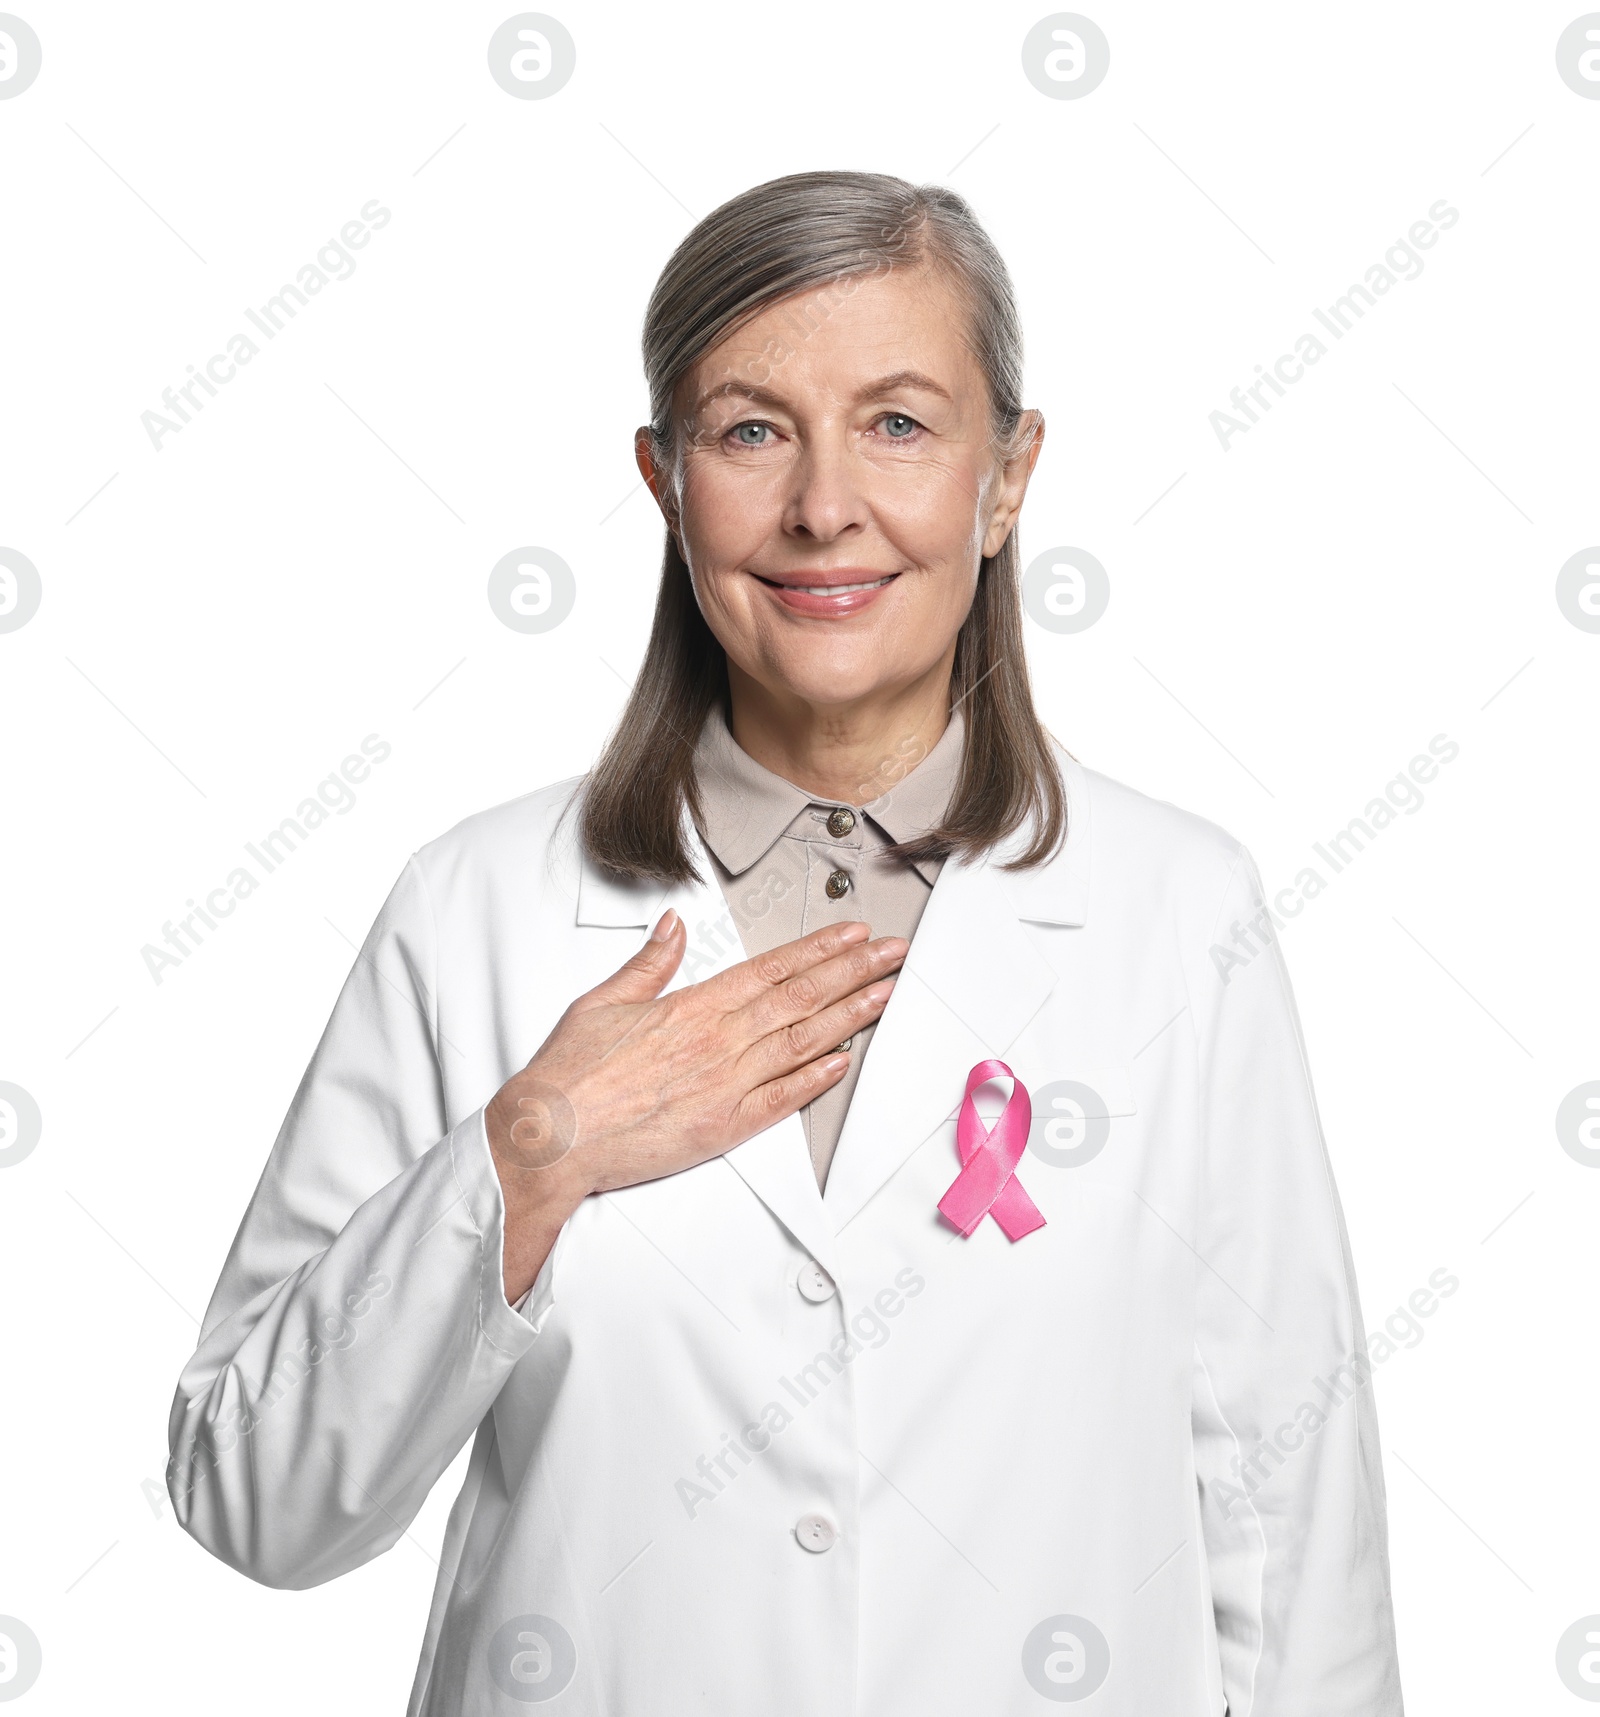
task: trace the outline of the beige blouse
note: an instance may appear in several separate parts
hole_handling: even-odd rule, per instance
[[[916,838],[939,824],[954,790],[964,742],[964,718],[955,710],[939,740],[924,754],[913,740],[860,784],[851,802],[822,801],[765,768],[739,747],[720,709],[710,716],[697,744],[696,767],[702,802],[700,829],[747,955],[760,954],[827,924],[856,920],[870,924],[874,936],[913,937],[943,861],[912,865],[885,855],[887,845]],[[851,1066],[841,1080],[801,1111],[819,1188],[823,1187],[874,1028],[868,1025],[850,1040]]]

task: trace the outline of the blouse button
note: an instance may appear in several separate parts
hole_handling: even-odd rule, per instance
[[[844,838],[854,829],[856,818],[851,810],[842,807],[834,809],[827,819],[826,826],[830,834],[836,838]]]
[[[848,893],[852,885],[850,875],[842,869],[836,869],[829,874],[824,888],[829,899],[838,900]]]

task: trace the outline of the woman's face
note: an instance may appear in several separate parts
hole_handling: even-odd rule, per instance
[[[973,600],[980,557],[997,553],[1014,524],[1037,453],[1043,420],[1030,412],[1023,448],[1007,467],[996,457],[985,376],[964,340],[968,312],[941,272],[906,267],[805,292],[772,306],[709,352],[680,386],[675,403],[684,450],[679,494],[652,461],[645,431],[637,444],[640,467],[677,534],[704,617],[727,653],[736,689],[741,672],[781,704],[842,707],[904,694],[949,673],[957,634]]]

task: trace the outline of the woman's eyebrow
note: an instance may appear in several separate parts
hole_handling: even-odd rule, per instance
[[[690,414],[696,418],[711,404],[724,398],[736,397],[777,410],[785,409],[787,403],[779,394],[758,385],[730,379],[705,389],[694,403]]]
[[[934,394],[950,402],[953,396],[947,389],[932,378],[921,372],[908,369],[902,369],[877,379],[860,390],[857,395],[856,403],[891,392],[907,389],[913,389]]]
[[[925,373],[909,369],[902,369],[875,379],[859,389],[852,402],[856,404],[900,390],[914,389],[933,394],[949,402],[953,397],[947,389]],[[787,409],[790,402],[774,391],[753,383],[730,379],[706,389],[695,402],[693,413],[696,417],[713,401],[733,396],[776,410]]]

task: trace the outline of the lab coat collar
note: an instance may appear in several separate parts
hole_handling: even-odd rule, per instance
[[[1079,762],[1058,747],[1057,756],[1068,788],[1069,824],[1067,843],[1049,865],[1029,871],[1004,872],[995,867],[1019,847],[1014,836],[986,865],[1015,903],[1018,919],[1078,927],[1087,920],[1090,842],[1090,804],[1087,780]],[[576,919],[578,926],[615,927],[651,927],[665,907],[672,887],[664,883],[623,878],[603,870],[581,854]],[[700,911],[717,904],[704,844],[692,827],[687,831],[696,868],[708,879],[706,887],[694,892]]]
[[[836,1236],[961,1101],[966,1073],[977,1060],[1004,1055],[1052,991],[1057,974],[1024,925],[1082,926],[1087,918],[1091,852],[1090,797],[1086,771],[1063,751],[1057,751],[1068,793],[1068,840],[1052,861],[1033,871],[1006,872],[1000,867],[1024,842],[1017,835],[977,863],[951,857],[934,887],[891,1000],[875,1030],[823,1193],[819,1195],[799,1115],[793,1115],[726,1153],[724,1159],[822,1266],[835,1273]],[[613,878],[582,856],[577,907],[578,925],[647,928],[670,905],[689,925],[693,974],[681,970],[674,983],[710,978],[744,957],[701,838],[690,829],[691,856],[706,881],[671,886]]]

